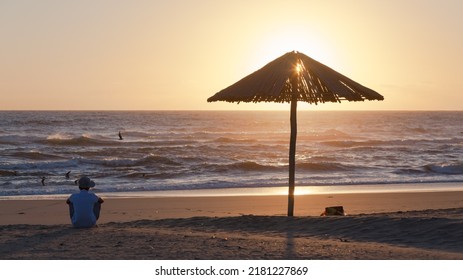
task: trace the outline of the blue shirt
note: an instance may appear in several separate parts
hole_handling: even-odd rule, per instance
[[[71,220],[74,227],[93,227],[96,223],[96,218],[93,210],[96,203],[98,203],[99,197],[93,193],[86,190],[80,190],[80,192],[71,195],[69,199],[74,209],[74,213]]]

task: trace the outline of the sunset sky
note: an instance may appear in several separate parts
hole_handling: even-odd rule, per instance
[[[289,109],[289,104],[230,104],[223,102],[207,103],[207,98],[287,52],[294,50],[302,52],[383,95],[386,100],[354,103],[312,105],[300,104],[300,108],[314,109],[371,110],[463,110],[463,80],[461,76],[463,61],[463,0],[389,0],[312,1],[236,0],[232,1],[210,0],[129,1],[103,0],[56,1],[48,0],[0,0],[0,110],[198,110]]]

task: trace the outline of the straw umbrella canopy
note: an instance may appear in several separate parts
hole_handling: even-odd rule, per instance
[[[384,100],[383,96],[376,92],[356,82],[300,52],[293,51],[285,54],[269,63],[260,69],[224,89],[207,99],[208,102],[220,101],[235,102],[267,102],[290,103],[291,110],[290,114],[291,130],[289,156],[289,183],[288,206],[288,216],[293,216],[294,212],[295,166],[296,138],[297,134],[297,102],[302,101],[314,104],[330,102],[374,100]]]

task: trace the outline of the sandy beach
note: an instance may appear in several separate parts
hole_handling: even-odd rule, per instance
[[[253,196],[183,197],[105,198],[98,227],[90,229],[75,229],[70,226],[66,205],[63,200],[0,200],[0,221],[2,233],[0,237],[0,259],[381,259],[463,259],[463,241],[460,236],[463,225],[463,192],[407,192],[401,193],[324,194],[302,195],[296,197],[295,217],[286,217],[287,196],[281,195]],[[320,217],[325,207],[343,205],[347,216]]]

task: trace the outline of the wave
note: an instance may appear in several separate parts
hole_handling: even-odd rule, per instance
[[[150,166],[154,164],[159,165],[171,165],[176,166],[181,165],[180,163],[171,158],[152,154],[148,154],[150,155],[145,156],[142,158],[135,161],[137,165],[145,165]]]
[[[226,137],[220,137],[212,141],[214,142],[221,143],[254,143],[258,141],[255,139],[238,139]]]
[[[54,134],[47,137],[46,142],[48,144],[56,145],[83,146],[98,146],[98,145],[102,146],[119,145],[119,143],[115,140],[107,140],[94,138],[85,134],[81,136],[75,137],[69,134],[57,133],[59,134]]]
[[[324,141],[319,143],[329,146],[343,148],[369,147],[389,146],[398,147],[396,146],[409,147],[416,147],[420,145],[427,146],[431,145],[432,146],[436,145],[440,145],[439,150],[441,147],[444,148],[451,147],[455,145],[459,145],[461,143],[461,139],[457,138],[451,138],[447,139],[403,139],[385,140],[381,140],[375,139],[362,141],[360,140],[346,140]]]
[[[22,175],[29,173],[33,170],[53,171],[69,169],[89,169],[98,170],[99,167],[106,168],[131,168],[135,167],[140,168],[161,168],[164,166],[178,166],[183,165],[174,159],[169,158],[152,154],[136,159],[116,157],[108,157],[100,159],[79,157],[68,159],[58,157],[53,160],[47,156],[43,154],[39,155],[40,159],[48,159],[45,161],[34,161],[14,163],[0,164],[0,176],[11,176],[16,172]]]
[[[332,137],[350,137],[350,135],[342,131],[335,129],[329,129],[320,134],[320,135]]]
[[[229,164],[206,164],[202,167],[207,171],[207,170],[215,172],[222,172],[227,173],[225,172],[241,171],[250,172],[254,171],[265,172],[270,172],[275,171],[279,169],[280,168],[276,166],[264,165],[251,161],[246,161],[242,162],[238,162]]]
[[[36,162],[26,162],[14,163],[0,164],[0,168],[3,170],[15,170],[18,174],[22,174],[26,171],[27,172],[31,172],[31,170],[54,170],[66,168],[73,168],[78,167],[80,162],[79,159],[69,159],[67,160],[44,161]]]
[[[356,169],[355,168],[355,167],[345,165],[340,163],[330,162],[323,162],[315,163],[311,162],[307,162],[305,163],[296,163],[296,170],[303,171],[309,171],[314,172],[312,171],[323,172],[345,171]]]
[[[64,158],[64,157],[56,155],[43,153],[42,152],[34,151],[31,151],[27,152],[15,152],[11,154],[11,156],[23,159],[42,160],[65,159]]]
[[[144,167],[150,167],[166,165],[175,166],[181,165],[181,164],[170,158],[151,154],[139,159],[115,158],[93,159],[80,159],[79,161],[83,163],[98,165],[109,167],[137,167],[135,166]]]
[[[155,137],[159,134],[153,133],[151,133],[142,131],[138,131],[122,130],[121,132],[124,137],[131,137],[144,138],[148,138]]]
[[[364,147],[372,147],[385,145],[386,143],[391,141],[374,140],[360,141],[356,141],[348,140],[342,141],[338,140],[340,141],[325,141],[321,143],[328,146],[329,146],[341,148]]]
[[[5,170],[0,170],[0,176],[16,176],[18,175],[17,171]]]
[[[413,132],[418,133],[424,134],[429,132],[430,130],[427,129],[422,127],[417,127],[413,128],[409,128],[409,131]]]
[[[192,140],[185,140],[177,139],[175,140],[159,140],[148,142],[151,144],[155,146],[166,147],[175,146],[179,146],[192,145],[197,143],[196,141]]]
[[[260,164],[256,162],[250,161],[246,161],[244,162],[239,162],[230,164],[218,165],[214,164],[213,166],[209,164],[208,168],[220,172],[231,172],[236,171],[255,172],[287,172],[288,168],[288,165],[266,165]],[[357,167],[348,166],[343,164],[330,162],[323,162],[321,163],[296,163],[296,172],[301,172],[305,171],[314,172],[325,172],[346,171],[355,169]]]
[[[459,162],[455,163],[449,163],[439,164],[435,165],[431,164],[424,166],[424,170],[435,173],[450,175],[459,175],[463,174],[463,164],[462,162]]]
[[[31,141],[31,140],[40,139],[38,138],[33,136],[29,136],[11,135],[3,135],[5,136],[0,136],[0,145],[5,145],[9,144],[17,146],[19,143],[27,143]]]
[[[411,167],[407,168],[396,169],[393,173],[401,175],[423,175],[430,174],[455,175],[463,175],[463,163],[459,162],[455,163],[451,163],[433,164],[429,164],[416,168]]]
[[[298,136],[298,140],[305,140],[310,141],[314,140],[319,141],[324,141],[322,140],[329,141],[329,140],[336,141],[335,139],[349,139],[353,138],[352,136],[346,133],[339,130],[333,129],[329,129],[329,130],[318,132],[313,132],[299,133],[302,134]]]
[[[176,174],[165,172],[154,173],[146,172],[130,172],[132,173],[124,174],[123,174],[117,177],[121,178],[140,179],[147,179],[145,180],[154,179],[165,179],[176,178],[179,176]]]

